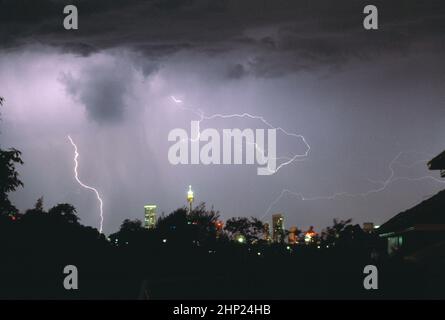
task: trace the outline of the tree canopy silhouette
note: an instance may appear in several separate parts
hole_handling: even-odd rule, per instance
[[[264,223],[260,220],[254,217],[249,218],[245,217],[235,217],[227,220],[226,225],[224,229],[229,233],[229,238],[234,239],[237,235],[241,235],[245,237],[248,243],[254,243],[264,237],[265,227]]]
[[[21,156],[21,152],[16,149],[12,148],[5,150],[0,147],[0,216],[11,215],[16,214],[18,211],[14,205],[10,201],[8,197],[8,193],[15,191],[18,187],[23,186],[23,182],[19,179],[19,175],[16,169],[17,165],[23,164]],[[4,97],[0,97],[0,105],[3,105],[4,101]]]

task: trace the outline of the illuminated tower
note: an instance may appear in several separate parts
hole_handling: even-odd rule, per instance
[[[191,188],[191,185],[189,185],[189,189],[187,193],[187,200],[189,204],[189,215],[192,211],[192,204],[194,200],[194,193]]]
[[[152,229],[155,228],[156,224],[156,212],[157,206],[155,205],[145,205],[144,208],[144,227],[148,229]]]
[[[274,242],[282,242],[284,239],[284,219],[282,214],[277,213],[277,214],[272,215],[272,237]]]

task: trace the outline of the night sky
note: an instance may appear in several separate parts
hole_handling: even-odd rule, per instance
[[[204,0],[111,1],[105,0],[72,1],[52,0],[26,1],[4,0],[0,2],[0,94],[6,101],[1,109],[1,148],[14,147],[22,151],[25,164],[19,169],[25,187],[10,195],[16,206],[23,210],[33,206],[37,198],[43,195],[46,208],[64,201],[75,205],[82,223],[99,227],[98,203],[93,193],[80,187],[73,177],[73,149],[66,135],[71,135],[79,149],[79,173],[83,182],[98,189],[104,200],[104,232],[114,232],[125,218],[143,218],[143,204],[157,203],[159,213],[168,213],[184,205],[188,184],[192,185],[198,202],[203,201],[221,211],[222,219],[238,216],[270,217],[271,212],[285,213],[285,227],[295,225],[304,229],[313,224],[317,230],[331,223],[333,218],[352,218],[355,223],[370,221],[379,224],[443,189],[445,184],[425,176],[439,177],[439,173],[427,171],[426,162],[445,149],[445,4],[441,1],[424,1]],[[307,158],[283,167],[273,176],[257,176],[256,165],[170,165],[167,156],[171,143],[167,139],[169,131],[175,128],[190,130],[190,121],[199,119],[193,110],[202,110],[206,115],[244,113],[261,116],[275,126],[304,136],[311,148]],[[200,128],[268,128],[261,121],[245,118],[205,120]],[[277,134],[277,155],[283,157],[304,152],[305,146],[301,139]],[[63,6],[76,3],[79,10],[79,30],[66,31],[63,27]],[[371,3],[379,8],[379,30],[366,31],[363,27],[363,7]],[[172,95],[183,101],[180,106],[171,99]],[[318,200],[303,200],[295,193],[307,198],[322,197]],[[393,180],[382,188],[382,182],[392,176]],[[349,194],[326,199],[343,191]]]

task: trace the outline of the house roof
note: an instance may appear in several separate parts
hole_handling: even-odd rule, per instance
[[[444,170],[445,168],[445,151],[444,151],[428,162],[428,166],[430,170]]]
[[[432,197],[405,211],[398,214],[382,225],[378,230],[379,234],[398,232],[412,228],[418,225],[434,225],[445,224],[445,190],[443,190]]]

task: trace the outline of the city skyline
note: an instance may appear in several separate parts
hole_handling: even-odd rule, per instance
[[[270,224],[268,220],[260,220],[264,227],[263,235],[266,242],[296,244],[300,244],[298,238],[298,232],[302,233],[304,237],[304,243],[307,244],[311,242],[313,237],[320,234],[315,231],[314,226],[302,226],[290,225],[287,229],[285,222],[285,213],[275,213],[271,215],[272,229],[272,237],[270,234]],[[144,205],[144,213],[143,226],[147,229],[152,229],[156,228],[158,220],[165,218],[164,213],[160,216],[157,215],[157,205],[153,204],[148,205]],[[189,185],[186,195],[187,204],[186,205],[187,214],[190,215],[193,209],[192,205],[195,196],[191,185]],[[380,227],[380,226],[368,221],[363,223],[361,227],[363,231],[369,233],[374,231]],[[221,231],[224,229],[225,221],[223,220],[217,220],[215,223],[217,230]],[[245,242],[244,238],[239,242]],[[247,218],[245,217],[234,217],[237,218]]]
[[[0,20],[0,85],[4,99],[0,139],[2,147],[14,147],[22,151],[26,163],[18,169],[25,186],[10,195],[19,210],[29,209],[41,195],[47,208],[64,201],[75,206],[83,223],[97,228],[100,224],[96,195],[78,185],[73,175],[73,149],[66,137],[71,136],[79,150],[79,175],[82,182],[97,189],[103,200],[103,229],[106,234],[116,230],[124,218],[140,218],[140,209],[152,198],[165,214],[183,206],[183,187],[192,184],[201,201],[218,209],[225,220],[238,216],[253,216],[270,222],[272,213],[283,212],[289,225],[314,226],[319,230],[330,224],[334,218],[381,224],[396,214],[439,192],[444,186],[439,173],[428,171],[427,162],[444,150],[445,118],[443,111],[444,51],[440,29],[445,9],[410,1],[375,4],[383,14],[379,30],[363,30],[363,3],[331,4],[328,0],[306,5],[287,0],[281,4],[248,2],[243,6],[228,1],[179,3],[165,7],[132,1],[117,5],[98,2],[96,9],[82,6],[79,30],[63,30],[61,1],[44,0],[48,6],[39,11],[37,3],[28,5],[36,10],[36,17],[22,18],[22,4],[8,1],[7,6],[11,13]],[[204,113],[201,129],[269,129],[265,121],[290,133],[303,136],[310,147],[307,156],[292,162],[271,176],[257,176],[255,165],[172,165],[168,160],[168,133],[175,128],[189,129],[191,121],[199,121]],[[277,131],[277,158],[286,159],[305,154],[308,149],[304,141]],[[257,117],[211,117],[217,115],[249,114]],[[21,19],[22,24],[16,25],[13,19]],[[198,26],[191,17],[199,17]]]
[[[145,315],[220,317],[229,316],[278,317],[295,313],[297,300],[364,300],[445,299],[445,107],[445,0],[314,0],[0,0],[0,291],[0,300],[143,300]]]

